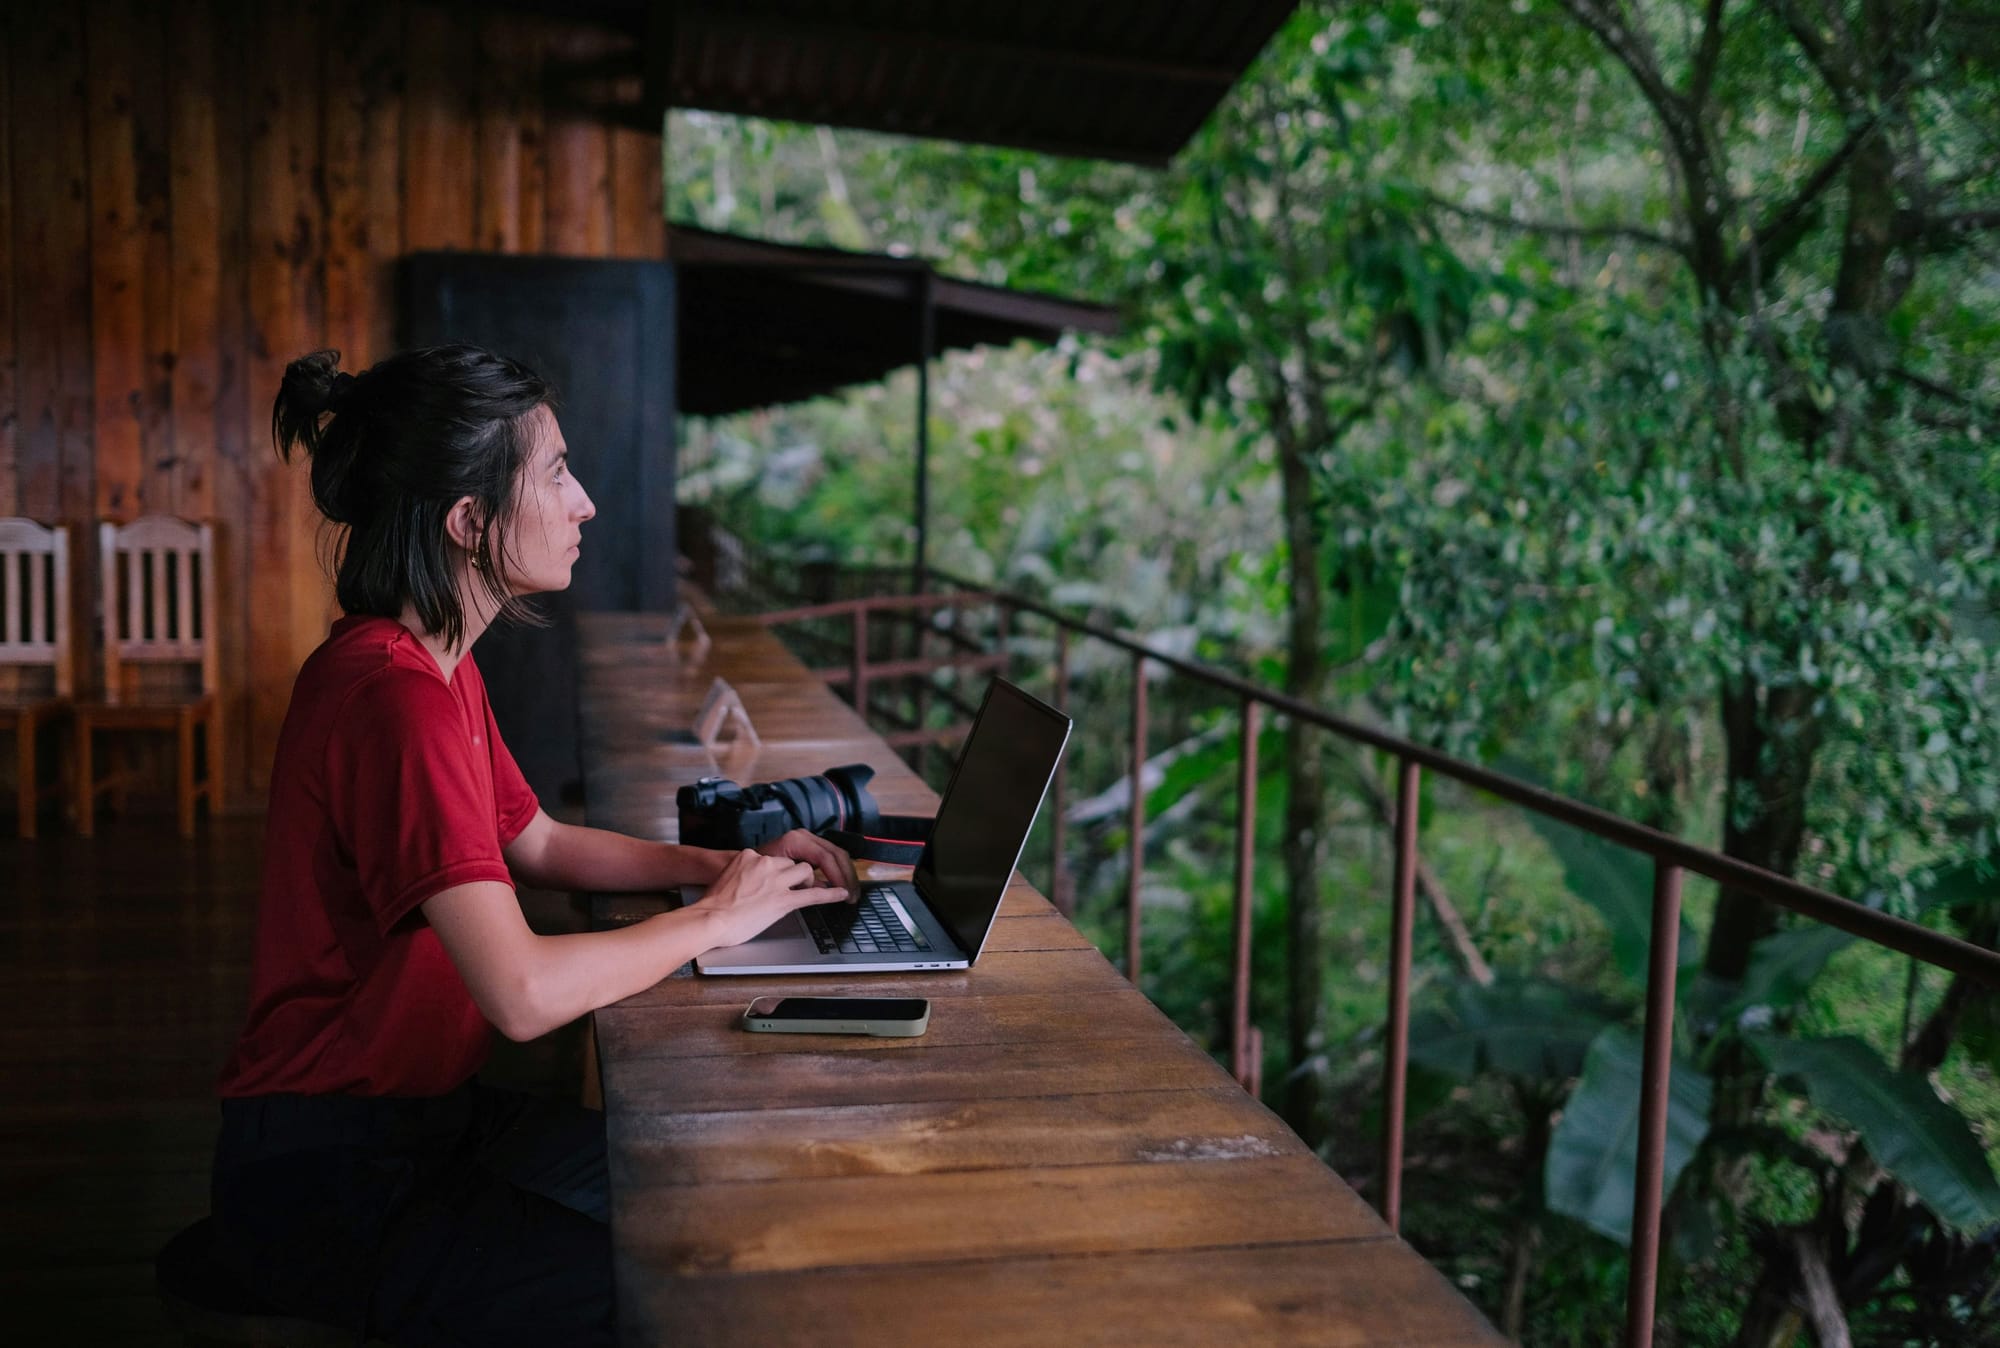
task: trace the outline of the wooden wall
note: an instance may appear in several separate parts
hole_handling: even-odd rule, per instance
[[[615,33],[421,0],[358,0],[289,7],[235,0],[93,0],[83,5],[0,5],[0,511],[67,523],[80,541],[96,521],[163,512],[217,522],[227,798],[232,805],[259,804],[293,675],[334,617],[325,537],[300,466],[283,466],[270,445],[270,408],[286,361],[328,345],[356,369],[393,349],[395,259],[409,251],[444,248],[597,257],[663,257],[660,136],[616,125],[575,98],[577,70],[620,68],[629,45]],[[73,631],[91,632],[98,570],[93,548],[79,548]],[[97,659],[79,658],[79,688],[94,685]]]

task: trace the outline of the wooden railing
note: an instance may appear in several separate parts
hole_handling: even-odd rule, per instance
[[[769,626],[848,615],[852,641],[850,661],[821,675],[847,687],[855,706],[866,710],[872,680],[926,678],[939,669],[1000,669],[1006,652],[975,659],[960,649],[944,656],[869,661],[870,615],[993,606],[1003,634],[1024,614],[1053,625],[1056,648],[1053,682],[1057,704],[1067,704],[1072,640],[1081,637],[1126,652],[1132,660],[1130,849],[1125,938],[1125,973],[1136,986],[1139,980],[1145,796],[1141,784],[1147,751],[1147,670],[1152,665],[1238,698],[1241,709],[1230,1044],[1233,1074],[1248,1090],[1257,1091],[1261,1054],[1257,1029],[1250,1023],[1252,891],[1258,732],[1265,709],[1394,756],[1399,770],[1391,824],[1395,844],[1380,1213],[1393,1230],[1401,1214],[1419,788],[1426,769],[1653,859],[1654,877],[1644,1020],[1640,1123],[1627,1296],[1627,1345],[1643,1348],[1651,1344],[1656,1290],[1682,885],[1690,872],[1934,966],[2000,987],[2000,953],[1988,950],[1317,707],[1230,674],[1165,652],[1025,597],[966,586],[941,573],[932,573],[947,589],[931,593],[878,595],[762,614]],[[1052,794],[1058,894],[1065,840],[1066,769],[1059,767]],[[890,735],[892,745],[957,735],[963,725],[935,733]]]

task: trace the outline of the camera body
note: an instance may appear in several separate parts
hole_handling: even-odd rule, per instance
[[[761,846],[796,828],[815,832],[866,833],[880,824],[879,807],[865,787],[875,771],[866,765],[854,764],[829,769],[823,774],[745,786],[719,777],[708,777],[679,789],[676,795],[682,843],[727,851]]]

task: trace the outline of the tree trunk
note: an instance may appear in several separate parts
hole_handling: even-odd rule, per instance
[[[1810,715],[1811,691],[1794,687],[1772,688],[1760,698],[1758,688],[1746,680],[1724,691],[1722,711],[1726,745],[1728,791],[1723,852],[1787,877],[1795,871],[1804,836],[1807,791],[1820,734]],[[1775,929],[1774,913],[1764,902],[1738,889],[1726,887],[1720,893],[1704,961],[1706,971],[1722,980],[1739,981],[1746,971],[1752,943]],[[1748,818],[1739,820],[1736,802],[1746,795],[1754,804]]]
[[[1287,785],[1282,853],[1287,881],[1288,975],[1287,1026],[1290,1064],[1283,1101],[1284,1118],[1308,1145],[1317,1147],[1323,1136],[1319,1074],[1308,1064],[1320,1048],[1321,958],[1320,879],[1326,804],[1324,731],[1294,720],[1286,728],[1285,768]],[[1288,608],[1286,693],[1315,706],[1324,700],[1325,663],[1322,652],[1323,602],[1319,545],[1314,531],[1312,480],[1304,449],[1293,436],[1279,436],[1282,505],[1288,551]]]

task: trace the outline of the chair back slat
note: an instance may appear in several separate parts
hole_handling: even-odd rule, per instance
[[[69,696],[71,681],[68,639],[68,532],[63,526],[47,527],[27,518],[0,518],[0,586],[0,666],[42,666],[52,668],[56,695]]]
[[[21,580],[24,564],[32,564],[30,559],[13,553],[0,553],[0,567],[4,567],[4,577],[0,577],[0,603],[4,603],[4,633],[0,633],[0,643],[33,642],[39,634],[37,625],[23,620],[27,617],[24,609]],[[28,588],[31,592],[35,587],[31,578]]]
[[[182,550],[176,554],[176,613],[177,629],[183,640],[198,642],[206,635],[196,620],[196,610],[193,597],[193,585],[197,555],[191,550]]]
[[[199,663],[204,690],[213,691],[215,660],[210,649],[213,527],[163,516],[148,516],[124,526],[105,524],[99,529],[105,579],[105,665],[108,697],[121,695],[125,680],[122,665],[136,663]]]

